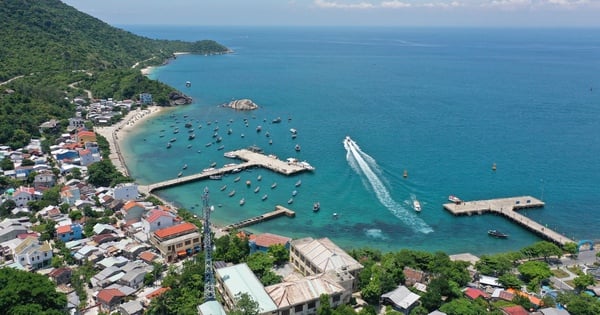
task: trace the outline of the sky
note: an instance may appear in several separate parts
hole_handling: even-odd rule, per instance
[[[277,26],[397,26],[498,27],[600,27],[600,0],[168,0],[64,0],[62,1],[111,25],[131,25],[148,24],[152,25]]]

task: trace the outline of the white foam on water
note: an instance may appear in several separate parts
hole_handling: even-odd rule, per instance
[[[406,225],[418,232],[425,233],[430,233],[434,230],[423,220],[394,200],[380,178],[376,173],[381,174],[379,167],[376,163],[374,158],[363,152],[357,144],[351,139],[348,136],[343,142],[345,148],[347,152],[346,158],[351,168],[358,174],[363,176],[363,183],[369,183],[381,204],[387,208],[391,213]]]

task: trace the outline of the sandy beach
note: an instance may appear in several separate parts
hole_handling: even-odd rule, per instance
[[[136,124],[143,121],[160,112],[163,108],[159,106],[151,106],[143,110],[139,108],[130,112],[118,123],[111,126],[101,127],[95,127],[94,131],[106,138],[109,143],[111,153],[110,153],[109,157],[115,167],[122,173],[127,176],[130,176],[120,149],[123,140],[130,131],[134,129]]]

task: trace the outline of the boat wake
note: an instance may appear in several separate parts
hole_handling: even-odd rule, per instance
[[[387,208],[390,212],[404,223],[416,231],[423,233],[429,233],[434,232],[432,228],[420,218],[397,202],[393,199],[378,174],[381,174],[379,167],[374,159],[370,156],[362,151],[358,145],[349,136],[342,142],[347,152],[346,159],[353,170],[359,175],[363,175],[374,191],[381,204]]]

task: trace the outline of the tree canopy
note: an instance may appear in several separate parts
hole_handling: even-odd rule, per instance
[[[66,296],[62,293],[58,293],[55,289],[55,285],[45,276],[18,270],[11,268],[2,268],[0,271],[0,308],[4,314],[38,314],[45,315],[66,314],[65,309],[67,302]]]

